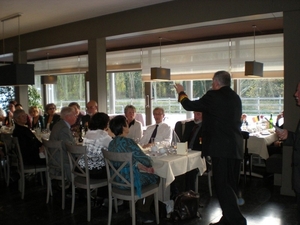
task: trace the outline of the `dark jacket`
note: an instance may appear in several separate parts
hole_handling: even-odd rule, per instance
[[[294,132],[289,131],[287,139],[283,142],[284,145],[293,146],[293,164],[292,162],[293,168],[293,184],[295,192],[300,193],[300,120],[299,120],[296,131]]]
[[[30,165],[43,164],[40,162],[44,162],[45,165],[45,159],[40,159],[39,154],[39,149],[42,145],[42,144],[36,137],[29,128],[25,126],[21,126],[15,123],[15,127],[13,131],[13,136],[18,138],[19,143],[21,152],[23,158],[24,164]]]
[[[55,123],[57,123],[60,119],[60,115],[56,114],[54,114],[52,121],[51,121],[49,129],[52,130],[53,127]],[[44,119],[45,123],[44,121],[45,127],[45,128],[47,127],[48,119],[49,119],[49,115],[45,115]]]
[[[229,86],[225,86],[217,90],[209,90],[204,96],[198,100],[192,101],[186,98],[181,101],[182,106],[187,110],[192,111],[201,111],[203,116],[202,129],[202,151],[204,156],[219,157],[238,159],[243,159],[243,140],[240,129],[241,123],[242,107],[240,98]]]
[[[32,131],[33,130],[36,128],[40,127],[41,129],[45,129],[45,122],[43,116],[39,115],[38,121],[35,123],[34,122],[34,118],[32,118],[31,127]]]
[[[182,140],[180,141],[184,142],[186,141],[188,142],[188,146],[190,146],[190,143],[192,135],[193,129],[195,125],[194,121],[193,120],[185,123],[185,127],[184,132],[182,136]],[[196,137],[193,142],[192,145],[192,150],[195,150],[202,151],[202,123],[198,124],[201,126],[196,135]]]

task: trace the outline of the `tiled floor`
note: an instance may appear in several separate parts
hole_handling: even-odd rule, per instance
[[[71,205],[71,199],[66,199],[66,206],[65,210],[61,210],[61,196],[59,192],[55,192],[53,197],[50,200],[49,204],[46,204],[46,186],[42,186],[34,179],[27,181],[25,191],[25,199],[21,201],[16,182],[7,188],[2,178],[0,181],[0,225],[32,224],[30,225],[39,224],[45,225],[50,224],[107,224],[107,216],[108,212],[106,207],[92,207],[92,218],[91,222],[86,222],[86,200],[82,197],[76,200],[74,215],[70,213]],[[264,225],[268,224],[277,225],[296,225],[296,210],[295,197],[284,196],[280,195],[280,187],[272,185],[272,177],[269,176],[265,178],[248,178],[246,186],[242,182],[241,189],[245,203],[241,208],[242,212],[247,219],[249,225]],[[214,193],[212,197],[209,197],[206,177],[199,178],[200,207],[201,217],[187,221],[177,222],[173,222],[166,219],[162,219],[160,224],[167,225],[171,224],[202,225],[207,225],[211,222],[217,222],[221,216],[221,211]],[[126,204],[119,207],[119,213],[113,213],[112,224],[119,225],[131,224],[131,219],[129,215],[129,210]]]

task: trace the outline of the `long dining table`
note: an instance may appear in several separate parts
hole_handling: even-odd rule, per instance
[[[159,190],[159,201],[165,201],[170,200],[170,184],[174,181],[176,176],[184,174],[189,171],[198,168],[201,175],[206,171],[206,166],[205,159],[201,157],[201,151],[196,151],[190,150],[187,155],[168,154],[168,155],[165,154],[161,156],[160,155],[153,157],[152,155],[151,157],[153,161],[153,165],[154,171],[161,179]]]

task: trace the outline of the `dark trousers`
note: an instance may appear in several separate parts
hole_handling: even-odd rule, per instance
[[[212,167],[214,183],[216,192],[222,211],[223,215],[220,220],[225,224],[234,225],[246,225],[247,221],[241,213],[239,207],[237,203],[237,198],[236,193],[238,193],[238,185],[240,172],[241,160],[235,159],[231,159],[215,157],[212,157],[212,163],[213,167]]]

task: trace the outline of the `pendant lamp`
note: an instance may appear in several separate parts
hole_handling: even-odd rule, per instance
[[[16,63],[8,64],[6,65],[4,61],[4,65],[0,67],[0,86],[13,86],[30,85],[34,84],[34,65],[32,64],[24,64]],[[20,53],[20,19],[21,13],[17,13],[0,19],[2,23],[3,33],[3,55],[5,55],[5,47],[4,28],[4,22],[13,19],[18,18],[18,53]]]
[[[49,75],[49,53],[47,53],[47,67],[48,75],[46,76],[42,76],[41,79],[41,84],[57,84],[57,76],[51,75]]]
[[[151,80],[158,80],[162,81],[166,80],[170,80],[170,69],[166,68],[162,68],[161,65],[161,40],[162,38],[161,37],[159,38],[160,42],[160,67],[152,67],[151,70]]]
[[[255,60],[255,31],[256,27],[257,26],[253,25],[254,35],[254,61],[246,61],[245,64],[245,76],[252,77],[263,77],[263,63],[257,62]]]

